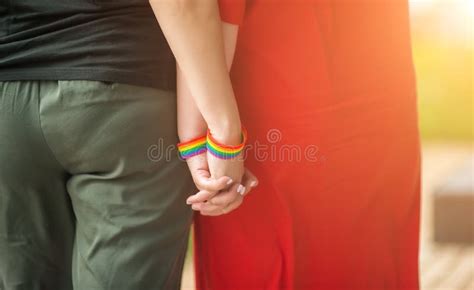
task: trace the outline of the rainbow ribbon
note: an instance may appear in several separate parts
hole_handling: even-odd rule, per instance
[[[192,157],[206,152],[207,151],[206,146],[206,136],[202,136],[187,142],[181,143],[178,144],[178,150],[181,156],[181,158],[185,160]]]
[[[231,159],[236,157],[244,150],[247,139],[247,131],[242,127],[242,143],[238,145],[234,146],[225,145],[221,144],[215,140],[209,130],[207,134],[207,150],[214,156],[221,159]]]

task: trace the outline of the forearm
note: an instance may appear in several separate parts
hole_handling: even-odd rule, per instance
[[[224,50],[223,32],[216,0],[151,0],[150,2],[156,16],[181,69],[182,73],[191,92],[194,102],[205,121],[215,136],[224,142],[240,143],[240,119],[227,68]]]
[[[182,72],[178,65],[177,68],[177,98],[178,120],[178,132],[179,138],[181,142],[185,142],[202,136],[206,134],[207,129],[207,125],[193,98],[189,88]]]
[[[178,106],[178,133],[181,141],[190,140],[201,136],[205,134],[207,129],[207,125],[193,98],[184,76],[179,66],[177,66],[177,84]],[[238,26],[226,23],[222,23],[223,27],[223,35],[225,51],[225,56],[228,70],[230,70],[233,60],[236,46],[238,30]]]

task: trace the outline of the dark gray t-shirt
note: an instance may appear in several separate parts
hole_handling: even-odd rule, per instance
[[[0,0],[0,81],[13,80],[94,80],[125,83],[169,90],[175,88],[175,60],[147,0]]]

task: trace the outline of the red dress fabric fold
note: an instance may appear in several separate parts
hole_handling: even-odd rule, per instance
[[[402,0],[386,1],[265,0],[237,1],[221,1],[221,14],[225,21],[241,24],[232,75],[243,123],[248,130],[249,140],[246,165],[260,180],[259,186],[247,196],[242,206],[230,214],[218,217],[195,216],[195,249],[197,286],[199,290],[328,289],[418,289],[418,263],[420,176],[420,151],[417,121],[415,78],[411,54],[407,2]]]

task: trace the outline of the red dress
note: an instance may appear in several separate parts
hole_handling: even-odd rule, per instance
[[[261,185],[247,196],[242,206],[230,214],[218,217],[195,216],[195,249],[197,288],[201,290],[326,289],[418,289],[418,257],[420,190],[420,155],[417,122],[415,83],[410,44],[407,0],[382,1],[267,0],[240,1],[221,1],[222,18],[228,22],[241,23],[232,77],[243,121],[250,136],[246,164],[259,178]]]

